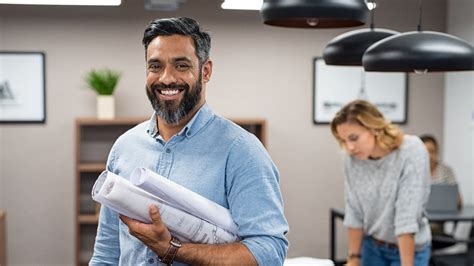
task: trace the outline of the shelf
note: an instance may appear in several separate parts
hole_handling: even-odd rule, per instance
[[[228,119],[239,125],[262,125],[266,124],[266,120],[262,118],[230,118]]]
[[[141,117],[121,117],[115,118],[111,120],[103,119],[98,119],[93,117],[90,117],[86,118],[78,118],[76,119],[76,123],[81,125],[82,126],[107,126],[128,125],[135,125],[141,122],[143,122],[150,119],[151,118]]]
[[[98,222],[98,215],[92,214],[88,214],[86,215],[80,215],[78,216],[78,220],[80,224],[97,224]]]
[[[83,172],[101,172],[105,170],[106,166],[106,164],[104,163],[79,163],[78,166],[78,171]]]
[[[75,219],[76,229],[75,244],[76,248],[75,257],[75,265],[79,266],[87,263],[91,257],[95,239],[99,215],[99,204],[93,201],[90,194],[94,184],[100,173],[106,169],[106,161],[111,148],[117,138],[131,128],[140,123],[149,119],[145,117],[123,117],[110,120],[103,120],[90,117],[88,118],[76,118],[75,123],[75,159],[76,193],[75,197],[76,207],[76,214]]]

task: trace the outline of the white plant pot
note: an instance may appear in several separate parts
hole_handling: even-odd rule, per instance
[[[115,117],[115,113],[114,96],[108,95],[98,95],[97,98],[97,118],[100,119],[112,119]]]

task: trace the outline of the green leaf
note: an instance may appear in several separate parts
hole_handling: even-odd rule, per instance
[[[112,70],[106,69],[100,70],[92,70],[86,74],[85,80],[89,88],[90,88],[100,95],[112,95],[117,84],[121,77],[121,73]]]

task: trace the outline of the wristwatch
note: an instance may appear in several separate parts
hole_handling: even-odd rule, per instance
[[[158,257],[159,262],[169,265],[172,265],[173,262],[178,250],[182,245],[182,243],[176,238],[172,236],[170,241],[170,245],[164,256],[162,258]]]
[[[362,257],[360,253],[354,253],[350,252],[348,255],[348,260],[355,259],[361,259],[361,257]]]

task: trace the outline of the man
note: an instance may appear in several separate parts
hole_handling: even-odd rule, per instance
[[[189,17],[153,20],[145,30],[143,41],[146,52],[146,92],[155,112],[150,120],[137,126],[118,138],[109,155],[107,169],[127,179],[136,167],[146,167],[176,182],[229,209],[238,229],[241,242],[215,245],[194,243],[181,243],[173,237],[161,220],[157,206],[150,206],[149,211],[153,224],[145,224],[118,214],[103,206],[101,210],[94,253],[89,265],[111,264],[116,265],[145,265],[160,263],[178,265],[282,265],[288,248],[288,242],[285,237],[288,230],[288,225],[283,213],[283,203],[278,183],[279,173],[266,151],[256,137],[229,121],[213,113],[205,100],[206,85],[212,74],[212,63],[209,59],[210,37],[206,32],[201,31],[198,23]]]

